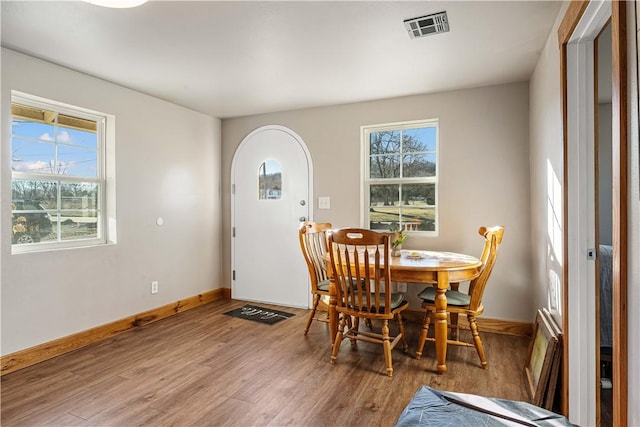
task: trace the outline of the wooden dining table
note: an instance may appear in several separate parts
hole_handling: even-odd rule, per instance
[[[479,275],[483,264],[478,258],[468,255],[449,252],[402,250],[400,256],[391,257],[391,281],[396,282],[404,282],[410,284],[429,284],[436,285],[435,341],[436,345],[437,373],[445,373],[447,369],[446,363],[448,320],[446,291],[452,283],[458,283],[471,280]],[[338,316],[335,308],[337,303],[337,289],[333,277],[330,256],[327,252],[324,256],[330,280],[330,289],[329,318],[331,339],[333,344],[338,328]]]

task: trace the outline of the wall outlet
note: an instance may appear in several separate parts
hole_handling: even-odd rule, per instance
[[[159,289],[159,282],[157,281],[152,281],[151,284],[151,293],[154,294],[158,293]]]
[[[322,196],[318,198],[318,208],[321,209],[330,209],[330,197],[326,196]]]

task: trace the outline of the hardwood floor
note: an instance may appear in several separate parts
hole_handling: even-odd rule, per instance
[[[127,426],[131,425],[178,426],[232,425],[237,426],[323,426],[348,425],[393,426],[404,408],[421,385],[428,385],[434,388],[516,400],[527,400],[523,371],[528,345],[528,338],[486,333],[482,335],[489,365],[489,370],[482,370],[475,350],[450,346],[447,357],[448,373],[436,375],[435,349],[428,344],[420,361],[413,358],[420,325],[405,324],[411,352],[405,355],[399,347],[393,351],[394,377],[386,377],[382,346],[358,342],[358,351],[352,351],[348,340],[344,340],[335,366],[330,364],[330,343],[327,323],[314,322],[307,336],[303,335],[306,310],[285,308],[296,316],[271,326],[230,317],[222,314],[244,304],[239,301],[217,301],[133,330],[76,351],[1,377],[1,422],[3,426]],[[346,395],[357,395],[358,406],[347,405]]]

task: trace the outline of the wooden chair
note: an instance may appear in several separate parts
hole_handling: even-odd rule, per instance
[[[484,310],[482,299],[486,285],[495,263],[499,247],[502,241],[504,229],[501,225],[492,227],[481,227],[478,231],[485,239],[481,260],[483,264],[480,275],[471,281],[467,294],[451,289],[446,291],[447,309],[452,318],[452,324],[456,329],[448,343],[462,346],[475,347],[479,356],[483,369],[488,368],[482,341],[478,332],[476,317],[482,314]],[[418,295],[423,301],[422,306],[426,311],[425,318],[416,353],[417,360],[421,357],[425,341],[435,341],[435,338],[427,338],[431,317],[436,312],[435,301],[436,292],[434,287],[428,287]],[[466,314],[473,338],[473,343],[461,341],[457,332],[457,314]]]
[[[342,340],[348,337],[355,350],[357,340],[383,345],[387,375],[393,376],[392,357],[391,351],[401,340],[406,353],[408,349],[403,326],[401,312],[409,306],[402,294],[391,293],[390,258],[389,235],[364,229],[352,228],[333,230],[329,238],[329,248],[333,277],[336,281],[337,295],[336,310],[341,317],[331,356],[331,363],[335,364]],[[381,333],[370,331],[359,331],[359,319],[382,321]],[[389,320],[397,319],[399,332],[395,337],[389,335]]]
[[[299,229],[299,239],[302,252],[308,267],[311,284],[311,292],[313,296],[313,304],[312,309],[309,313],[303,334],[307,335],[309,328],[314,320],[328,322],[328,318],[316,318],[317,307],[322,296],[329,296],[329,281],[323,256],[328,251],[327,233],[331,228],[331,223],[317,223],[308,221],[302,223]]]

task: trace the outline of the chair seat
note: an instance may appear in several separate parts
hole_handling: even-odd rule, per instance
[[[328,279],[318,282],[317,287],[317,289],[320,291],[326,292],[329,292],[330,282],[330,281],[331,280]]]
[[[447,290],[445,294],[447,301],[447,306],[458,306],[463,307],[468,306],[470,302],[471,296],[467,294],[452,290]],[[417,296],[427,303],[435,303],[436,291],[434,287],[428,287]]]
[[[405,303],[409,303],[404,299],[404,295],[401,293],[392,293],[391,296],[391,310],[394,310],[401,306]],[[385,304],[384,298],[384,294],[380,294],[380,309],[384,308]],[[371,294],[372,301],[375,297],[375,294]],[[357,306],[354,308],[359,309]]]

